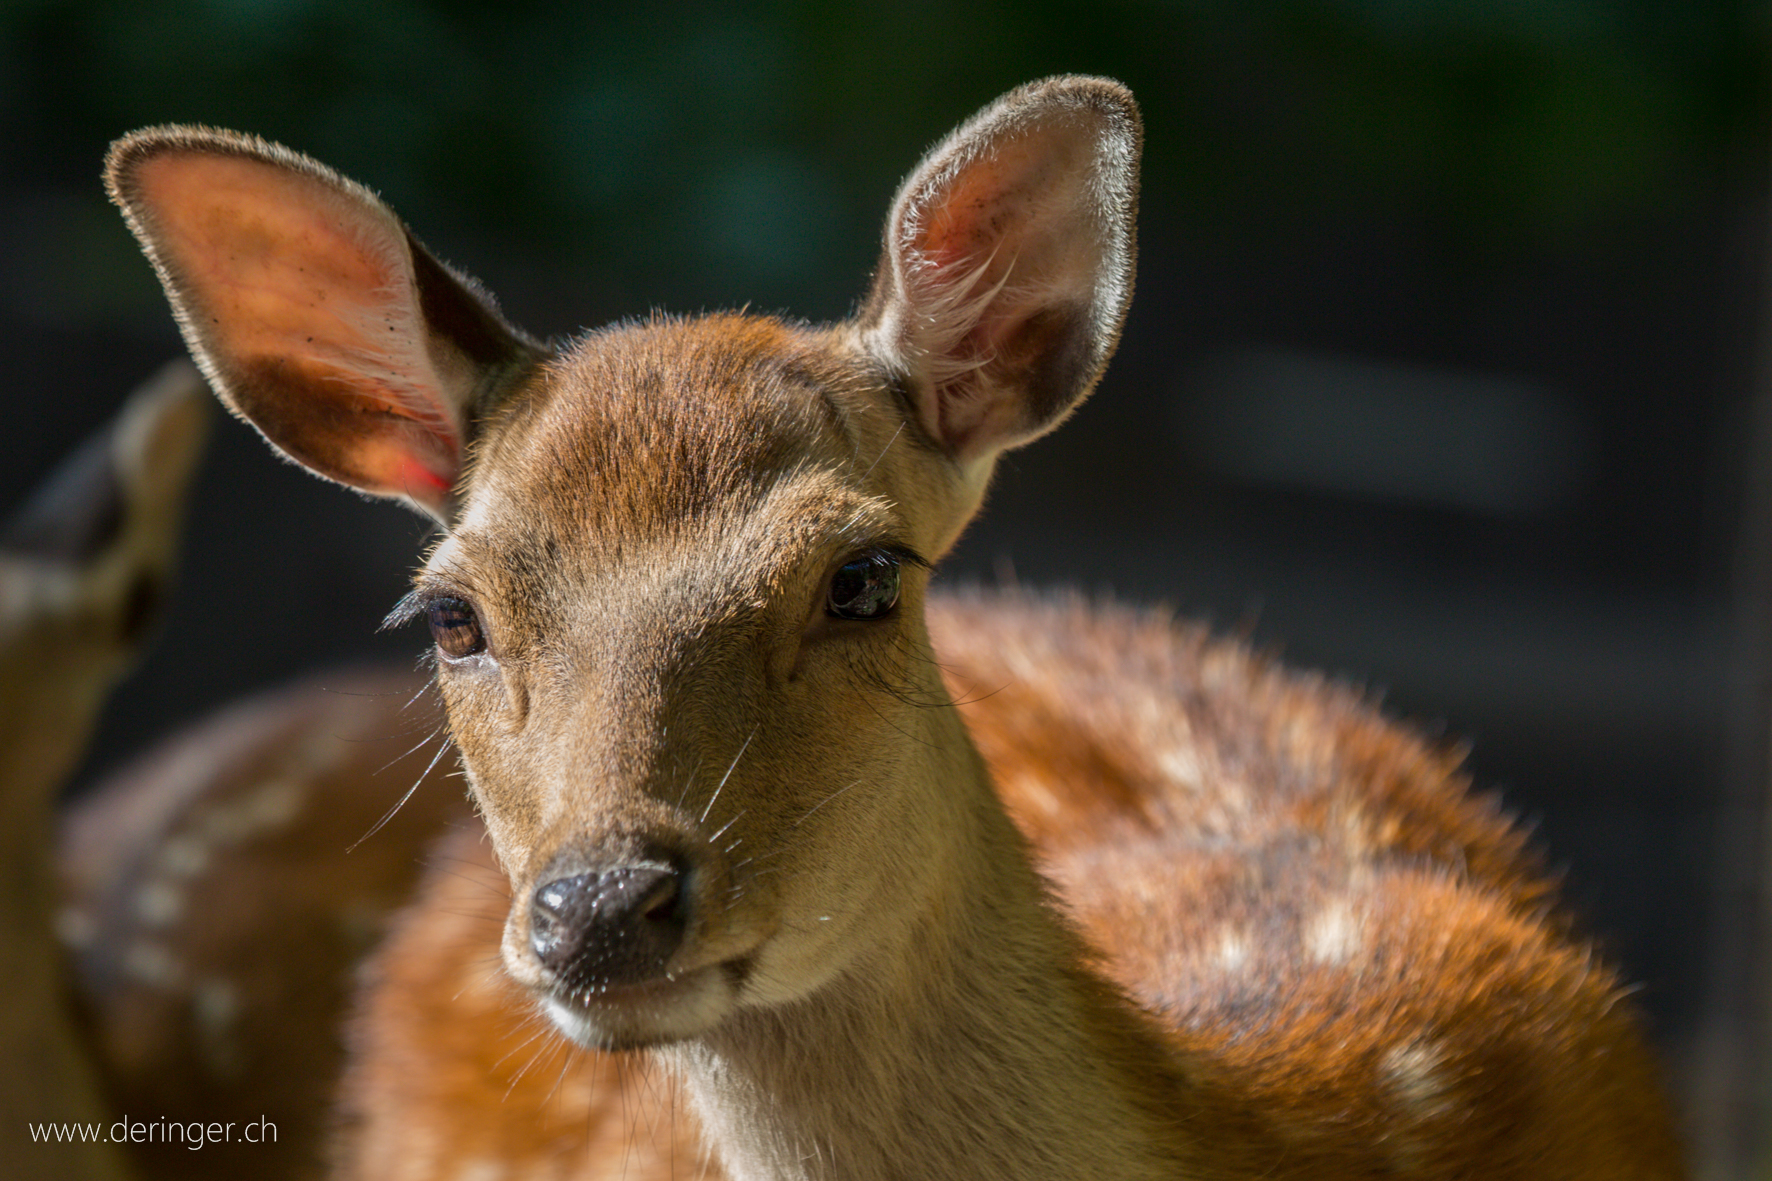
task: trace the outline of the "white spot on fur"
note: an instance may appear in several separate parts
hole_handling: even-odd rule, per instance
[[[162,988],[173,988],[181,982],[184,973],[181,965],[165,946],[156,942],[137,940],[130,945],[123,956],[122,965],[125,974],[147,985]]]
[[[212,848],[236,844],[250,837],[285,825],[299,813],[305,786],[290,779],[277,779],[264,784],[250,794],[226,804],[213,807],[198,816],[196,825],[210,841]]]
[[[15,622],[14,628],[22,626],[22,621],[67,614],[81,603],[87,592],[81,573],[63,564],[14,556],[0,557],[0,617]],[[7,638],[11,640],[14,633],[9,631]]]
[[[1337,899],[1327,904],[1308,924],[1304,933],[1305,948],[1309,957],[1319,963],[1332,964],[1344,963],[1359,951],[1364,941],[1364,922],[1345,899]]]
[[[199,1027],[205,1035],[218,1037],[230,1032],[239,1009],[238,994],[233,985],[226,980],[206,979],[198,983],[194,990],[193,1004]]]
[[[1441,1047],[1432,1042],[1414,1042],[1392,1048],[1380,1061],[1380,1073],[1386,1087],[1408,1115],[1418,1121],[1445,1114],[1451,1110],[1450,1081],[1444,1073],[1445,1053]]]
[[[217,851],[286,825],[298,815],[304,801],[305,785],[291,779],[273,779],[241,797],[200,810],[184,830],[163,841],[154,862],[159,875],[149,878],[132,899],[133,915],[146,928],[162,928],[177,922],[185,908],[185,892],[178,884],[199,875],[210,866]],[[153,969],[143,969],[150,974],[141,978],[153,977]]]
[[[64,946],[78,950],[91,946],[96,936],[96,923],[89,913],[77,907],[70,906],[59,909],[54,918],[54,932]]]
[[[501,1181],[509,1174],[502,1163],[484,1158],[477,1158],[463,1163],[454,1175],[454,1181]]]
[[[1359,805],[1347,805],[1335,809],[1325,828],[1325,835],[1330,838],[1339,837],[1343,850],[1356,868],[1350,875],[1350,881],[1357,881],[1370,874],[1370,861],[1386,846],[1386,842],[1380,839],[1380,831],[1374,819]]]
[[[1196,793],[1200,791],[1204,780],[1202,768],[1196,751],[1189,746],[1178,746],[1161,752],[1157,759],[1158,770],[1177,785]]]
[[[1433,1130],[1421,1127],[1426,1122],[1448,1116],[1456,1108],[1450,1093],[1450,1082],[1444,1071],[1445,1056],[1443,1048],[1429,1040],[1399,1045],[1386,1052],[1379,1064],[1380,1085],[1393,1097],[1406,1120],[1385,1143],[1396,1171],[1412,1175],[1426,1171],[1432,1162],[1430,1157],[1437,1139]]]
[[[184,909],[184,893],[175,883],[201,875],[210,865],[217,851],[288,824],[301,812],[306,785],[290,779],[275,779],[236,799],[211,806],[195,814],[186,830],[164,840],[154,861],[160,874],[141,887],[133,901],[134,914],[147,927],[162,927],[177,921]]]
[[[225,1078],[238,1076],[241,1067],[240,1052],[233,1035],[240,1009],[238,990],[227,980],[209,978],[198,981],[192,990],[191,1006],[194,1023],[199,1035],[199,1043],[205,1063],[212,1074]]]
[[[135,895],[133,909],[138,920],[146,927],[162,927],[170,925],[177,920],[182,912],[184,900],[182,891],[171,883],[162,879],[155,879],[145,884]]]
[[[161,847],[157,861],[161,872],[168,877],[181,878],[194,876],[207,867],[210,859],[209,848],[205,842],[192,834],[178,834],[168,839]]]
[[[1244,968],[1249,958],[1251,949],[1246,935],[1238,929],[1227,927],[1221,931],[1218,944],[1213,954],[1213,962],[1221,971],[1234,972]]]

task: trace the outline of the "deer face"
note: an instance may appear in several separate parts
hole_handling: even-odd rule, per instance
[[[696,1033],[740,1002],[781,1002],[812,990],[846,965],[860,926],[916,901],[939,819],[929,708],[944,703],[921,622],[927,559],[949,541],[927,490],[957,483],[948,461],[905,436],[878,365],[839,340],[765,321],[716,318],[594,333],[548,364],[504,408],[475,458],[456,525],[430,555],[406,610],[430,619],[453,733],[514,893],[503,950],[512,976],[536,990],[563,1028],[581,1040],[623,1045]]]

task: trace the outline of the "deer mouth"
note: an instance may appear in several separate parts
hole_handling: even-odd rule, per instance
[[[642,982],[569,988],[557,985],[547,989],[541,1004],[546,1014],[563,1035],[582,1046],[604,1050],[642,1049],[692,1038],[718,1025],[734,1009],[751,969],[750,957],[745,956]]]

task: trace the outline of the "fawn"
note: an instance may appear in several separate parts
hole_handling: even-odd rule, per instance
[[[53,932],[58,890],[52,852],[56,790],[81,757],[108,689],[126,671],[160,611],[183,519],[183,500],[207,426],[209,397],[188,363],[176,362],[135,392],[115,421],[84,445],[0,532],[0,765],[0,800],[8,817],[0,844],[7,871],[0,895],[0,1056],[1,1171],[13,1178],[66,1177],[121,1178],[127,1166],[119,1148],[105,1143],[30,1144],[27,1127],[48,1122],[95,1120],[105,1114],[99,1064],[92,1061],[69,999],[64,961]]]
[[[629,322],[551,346],[513,329],[476,285],[437,261],[368,190],[285,148],[237,134],[177,126],[136,132],[113,147],[107,183],[162,279],[192,353],[222,399],[286,455],[338,483],[411,503],[442,530],[395,618],[427,620],[449,725],[483,826],[458,833],[369,969],[352,1036],[335,1170],[361,1178],[667,1176],[701,1167],[735,1178],[1678,1177],[1682,1167],[1653,1065],[1616,978],[1570,931],[1522,837],[1492,801],[1470,796],[1457,757],[1382,719],[1355,695],[1149,613],[1022,595],[931,596],[928,574],[979,507],[998,455],[1057,426],[1095,385],[1114,347],[1132,290],[1140,120],[1129,92],[1109,80],[1060,76],[1006,94],[933,148],[892,202],[878,273],[853,320],[824,328],[741,314]],[[521,1047],[538,1036],[574,1049],[531,1071]],[[652,1092],[665,1095],[659,1119],[634,1115]]]

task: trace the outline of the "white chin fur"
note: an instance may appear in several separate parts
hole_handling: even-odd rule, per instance
[[[699,1034],[719,1023],[734,1006],[735,998],[725,974],[716,967],[700,971],[679,980],[632,992],[618,1000],[598,996],[585,1000],[546,996],[544,1010],[564,1036],[581,1045],[592,1048],[634,1048],[682,1040]]]

